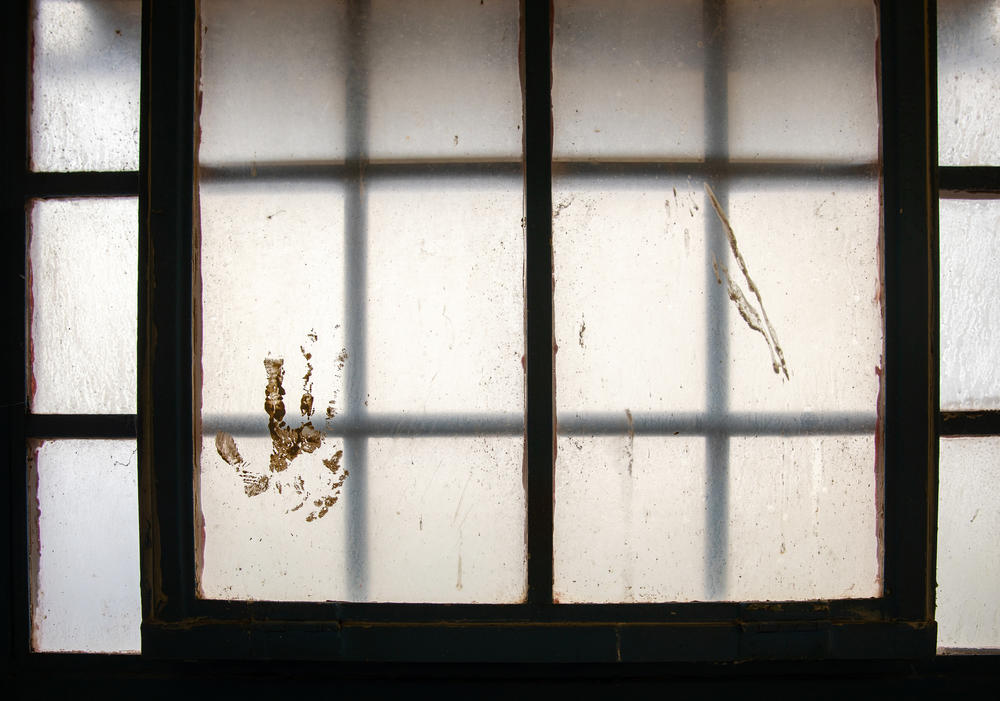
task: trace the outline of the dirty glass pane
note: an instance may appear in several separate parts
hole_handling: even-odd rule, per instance
[[[733,467],[725,483],[729,506],[729,536],[717,545],[722,557],[711,559],[707,539],[721,534],[711,523],[718,488],[710,485],[706,468],[706,439],[701,436],[635,434],[626,429],[615,435],[561,435],[556,489],[560,511],[586,513],[587,519],[556,518],[555,535],[559,547],[555,575],[555,592],[560,602],[649,602],[705,599],[722,582],[727,599],[774,600],[878,596],[879,592],[875,504],[874,442],[869,436],[731,437],[727,446]],[[865,502],[857,498],[859,492],[873,497]]]
[[[201,3],[202,35],[202,88],[207,98],[201,112],[201,162],[206,165],[307,161],[342,161],[359,138],[367,138],[367,157],[372,160],[408,160],[414,158],[519,160],[521,147],[521,93],[517,60],[519,11],[517,1],[470,3],[463,0],[437,0],[415,4],[373,0],[365,11],[349,10],[347,1],[299,0],[284,3],[207,0]]]
[[[781,180],[734,182],[728,197],[728,215],[737,248],[746,265],[749,278],[743,275],[729,245],[718,256],[721,283],[715,279],[716,290],[728,291],[729,281],[742,290],[746,302],[760,312],[763,329],[772,337],[773,352],[764,337],[741,314],[746,305],[729,298],[726,320],[728,352],[717,346],[709,351],[728,367],[728,405],[733,411],[761,412],[787,412],[791,415],[810,415],[822,421],[824,416],[847,413],[874,422],[883,347],[880,297],[878,181],[872,176],[852,179],[803,181]],[[758,300],[747,279],[751,280],[761,295]],[[782,368],[780,375],[773,370],[775,359]]]
[[[30,409],[35,413],[135,413],[136,375],[137,273],[137,200],[133,197],[68,200],[39,200],[32,202],[28,268],[30,347],[28,362],[30,375]]]
[[[653,138],[643,141],[589,128],[585,146],[553,165],[553,233],[558,439],[555,497],[555,585],[560,601],[793,600],[879,595],[876,434],[883,348],[879,235],[875,14],[868,3],[722,3],[689,8],[681,2],[665,6],[690,13],[687,34],[695,33],[703,58],[682,64],[695,71],[698,88],[719,104],[706,107],[701,146],[671,152]],[[558,57],[554,67],[555,143],[578,139],[580,119],[592,106],[572,93],[572,71],[562,73]],[[637,57],[606,73],[594,68],[593,94],[620,95],[630,83],[629,67],[650,60]],[[554,56],[572,55],[576,4],[557,4]],[[608,12],[607,23],[589,30],[616,46],[616,18]],[[755,162],[736,170],[724,162],[690,163],[705,154]],[[669,117],[646,127],[656,135],[676,134]],[[660,3],[636,3],[640,12],[664,11]],[[811,95],[819,86],[836,85],[831,97]],[[677,101],[686,106],[691,98],[678,88]],[[660,114],[652,103],[641,114]]]
[[[75,652],[132,653],[140,652],[140,602],[136,441],[132,440],[52,440],[34,444],[29,462],[30,496],[32,649],[41,652]]]
[[[973,438],[962,437],[940,439],[936,617],[938,624],[938,646],[942,648],[1000,648],[1000,558],[997,544],[1000,539],[1000,437]]]
[[[756,2],[745,0],[727,3],[719,40],[724,46],[728,86],[726,105],[712,106],[716,109],[728,109],[730,158],[739,159],[785,159],[797,161],[819,158],[851,162],[869,162],[878,151],[878,115],[876,109],[876,4],[870,0],[829,0]]]
[[[263,160],[253,133],[271,129],[270,118],[248,123],[226,85],[204,86],[202,126],[208,128],[201,153],[201,454],[198,474],[199,594],[205,598],[430,602],[515,602],[524,598],[526,570],[523,470],[523,257],[520,93],[516,2],[405,4],[374,2],[359,14],[342,2],[308,6],[337,20],[332,26],[314,19],[307,35],[335,53],[319,70],[336,89],[323,98],[318,120],[335,134],[313,151],[277,139]],[[268,46],[285,58],[286,72],[314,71],[285,12],[267,14]],[[229,38],[213,49],[213,26],[225,5],[213,0],[202,39],[205,71],[240,71],[243,67],[208,63],[236,61]],[[264,83],[256,86],[260,99],[296,115],[298,98]],[[211,139],[226,139],[232,122],[244,145],[212,151]],[[337,165],[347,152],[362,164]],[[232,28],[246,20],[228,8]],[[469,163],[470,159],[512,161],[508,164]]]
[[[730,439],[728,487],[729,521],[724,563],[708,563],[719,571],[727,598],[742,600],[793,600],[879,597],[881,591],[877,533],[880,526],[876,512],[876,444],[870,425],[868,432],[854,435],[738,436]]]
[[[559,349],[556,362],[559,424],[566,424],[573,412],[613,412],[623,417],[624,408],[637,412],[704,412],[706,377],[706,315],[693,311],[703,307],[706,287],[704,195],[691,183],[682,179],[580,178],[560,177],[554,187],[553,241],[556,283],[554,292],[555,332]]]
[[[555,160],[575,158],[644,159],[655,156],[692,160],[704,156],[705,108],[703,90],[704,45],[702,39],[702,2],[695,0],[662,3],[645,0],[611,3],[600,0],[556,0],[554,17],[553,72],[552,101],[560,119],[553,135],[553,151]]]
[[[942,166],[1000,165],[1000,2],[996,0],[939,0],[937,7],[939,162]]]
[[[939,207],[940,284],[940,341],[941,351],[940,384],[942,410],[1000,409],[1000,369],[996,360],[1000,357],[1000,290],[996,271],[1000,265],[1000,200],[941,200]]]
[[[705,441],[703,436],[634,435],[627,429],[627,418],[622,411],[622,430],[615,435],[560,435],[558,441],[558,466],[555,477],[556,497],[554,583],[554,595],[557,602],[645,602],[690,600],[704,589],[705,527],[706,514]]]
[[[412,415],[436,413],[453,414],[457,420],[471,412],[520,415],[523,409],[523,238],[521,226],[522,182],[517,176],[500,182],[495,178],[464,178],[462,183],[435,183],[434,179],[388,180],[373,182],[369,187],[368,293],[367,324],[369,358],[367,362],[368,388],[366,399],[369,410]]]
[[[267,0],[201,0],[200,5],[202,32],[201,88],[205,97],[200,116],[201,136],[200,157],[203,164],[343,159],[345,135],[346,46],[345,3],[326,0],[290,0],[276,4]]]
[[[482,3],[459,0],[423,0],[418,3],[389,0],[372,0],[367,18],[368,84],[368,156],[373,160],[396,160],[418,158],[520,160],[522,111],[518,61],[519,6],[517,0],[492,0]]]
[[[35,171],[134,170],[138,168],[140,53],[140,0],[34,0],[32,29],[31,166]]]

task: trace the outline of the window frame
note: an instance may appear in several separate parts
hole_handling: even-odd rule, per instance
[[[375,660],[385,662],[531,662],[728,661],[772,659],[913,658],[933,656],[937,639],[933,617],[937,465],[937,223],[935,14],[933,1],[882,0],[878,5],[885,305],[884,520],[883,598],[792,602],[710,602],[647,604],[552,604],[550,558],[529,559],[527,603],[514,605],[303,603],[201,601],[194,595],[192,258],[198,244],[193,226],[197,32],[197,1],[142,0],[142,86],[140,126],[139,360],[138,419],[144,658]],[[549,301],[529,314],[527,335],[528,393],[527,437],[529,518],[552,519],[553,410],[550,393],[530,377],[552,378],[551,225],[550,7],[548,2],[524,0],[525,172],[528,262],[525,281],[529,299]],[[23,406],[8,411],[12,467],[26,433]],[[23,476],[13,476],[11,514],[25,516]],[[529,535],[529,550],[551,552],[552,533],[534,528]],[[23,216],[27,178],[14,174],[11,200]],[[26,50],[13,65],[26,92]],[[28,634],[27,607],[22,607],[13,630]],[[13,123],[26,133],[26,117],[8,108]],[[4,543],[27,543],[26,533],[16,530]],[[26,575],[14,603],[27,601]],[[24,297],[22,280],[15,274],[8,278]],[[12,328],[23,328],[23,317],[7,319]],[[19,635],[13,647],[25,650],[26,639]],[[13,263],[23,267],[23,246]]]
[[[194,2],[166,5],[146,0],[141,160],[142,264],[144,286],[140,294],[140,452],[143,525],[143,646],[145,654],[220,657],[318,657],[322,659],[404,661],[552,661],[729,660],[778,657],[927,656],[934,652],[933,595],[937,401],[935,268],[936,196],[933,179],[936,148],[935,83],[932,10],[927,2],[917,11],[896,2],[881,2],[879,44],[886,317],[884,589],[883,598],[805,602],[732,602],[600,605],[551,603],[552,558],[529,558],[527,603],[512,605],[323,603],[204,601],[194,597],[192,383],[192,253],[198,250],[189,197],[195,192],[193,151],[197,34]],[[552,371],[550,19],[548,3],[527,1],[523,13],[524,44],[527,349],[528,398],[526,432],[528,468],[529,552],[551,552],[552,534],[531,525],[551,523],[553,411],[550,392],[534,376],[550,381]],[[151,115],[176,115],[177,119],[150,119]],[[141,343],[155,333],[156,346]]]

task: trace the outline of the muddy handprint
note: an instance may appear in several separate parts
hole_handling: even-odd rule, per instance
[[[273,487],[278,494],[289,497],[293,504],[285,513],[295,512],[306,508],[306,522],[322,518],[339,499],[341,489],[349,473],[340,465],[344,452],[333,445],[328,457],[319,460],[296,461],[301,455],[315,453],[332,441],[313,425],[314,408],[312,354],[303,344],[299,349],[307,365],[299,407],[302,423],[294,429],[285,422],[284,358],[264,358],[266,378],[264,410],[268,417],[268,428],[272,445],[267,472],[256,472],[242,456],[232,435],[221,431],[216,434],[216,450],[224,461],[235,468],[248,497],[258,496]],[[335,400],[330,400],[326,412],[326,422],[335,417]],[[346,349],[336,359],[338,377],[347,357]],[[307,344],[311,346],[317,339],[315,332],[309,332]]]

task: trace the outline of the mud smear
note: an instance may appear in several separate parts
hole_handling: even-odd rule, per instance
[[[554,208],[552,217],[554,221],[554,219],[558,218],[562,211],[572,205],[575,200],[575,197],[571,195],[570,197],[562,202],[558,203]]]
[[[635,434],[633,417],[630,409],[625,409],[626,418],[628,427],[627,432],[626,455],[628,460],[628,476],[632,476],[634,460],[634,438]]]
[[[301,455],[314,453],[322,447],[325,439],[324,434],[313,425],[312,418],[315,413],[312,376],[314,370],[312,353],[304,344],[299,349],[306,364],[306,372],[302,378],[302,392],[299,402],[299,409],[303,422],[294,429],[285,422],[284,358],[267,358],[263,360],[266,377],[264,410],[268,417],[268,428],[272,446],[267,472],[255,472],[242,456],[232,435],[221,431],[216,436],[216,450],[224,461],[235,468],[243,482],[246,495],[252,497],[264,494],[272,484],[279,495],[285,495],[297,502],[284,512],[291,513],[310,506],[305,521],[310,522],[323,517],[339,499],[341,489],[349,473],[341,464],[343,451],[339,449],[333,450],[329,457],[321,460],[322,468],[313,464],[312,471],[300,464],[289,474],[285,474]],[[342,371],[348,354],[343,350],[337,358],[338,372]],[[327,421],[335,416],[335,400],[330,400],[326,411]],[[307,336],[307,344],[311,346],[319,338],[312,330]],[[307,486],[306,476],[311,478]],[[318,483],[315,489],[309,486]]]
[[[217,452],[225,461],[236,469],[236,473],[243,482],[245,494],[249,497],[254,497],[268,490],[270,479],[268,475],[256,473],[248,469],[248,465],[241,456],[232,435],[226,432],[220,431],[216,435],[215,441]]]
[[[726,267],[713,259],[713,266],[717,281],[721,285],[720,270],[725,277],[730,299],[734,301],[741,316],[751,329],[761,333],[768,345],[772,361],[772,368],[776,374],[783,374],[786,379],[790,379],[785,357],[773,327],[768,318],[759,289],[750,276],[747,266],[739,250],[734,232],[714,193],[707,182],[703,184],[714,209],[725,230],[730,248],[748,287],[755,297],[759,307],[759,313],[732,279]]]
[[[580,348],[584,347],[584,335],[586,330],[586,326],[585,319],[582,319],[578,334],[578,341]]]

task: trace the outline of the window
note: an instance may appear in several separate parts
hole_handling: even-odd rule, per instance
[[[730,600],[717,589],[713,601],[677,601],[590,603],[553,587],[553,492],[560,488],[553,474],[553,443],[572,438],[572,421],[554,425],[553,367],[553,328],[586,345],[585,317],[564,328],[552,301],[552,238],[574,213],[565,193],[552,197],[557,181],[577,166],[581,176],[605,177],[597,163],[551,163],[549,11],[544,3],[523,3],[521,25],[524,48],[524,188],[526,431],[526,548],[524,601],[518,595],[501,604],[384,603],[353,595],[338,603],[240,600],[196,596],[197,556],[195,484],[200,435],[195,433],[198,334],[193,331],[197,245],[193,193],[205,194],[196,182],[195,80],[199,40],[193,6],[146,2],[144,9],[144,56],[140,210],[139,415],[144,586],[143,654],[148,656],[317,657],[324,659],[622,661],[681,659],[835,658],[930,655],[934,641],[932,582],[936,416],[933,248],[934,211],[927,78],[929,57],[922,38],[932,31],[926,14],[885,2],[879,8],[886,366],[883,457],[885,481],[882,596],[761,603]],[[608,418],[608,433],[640,436],[652,426],[630,408]],[[519,433],[520,420],[500,414],[476,418],[500,433]],[[210,440],[200,450],[222,452],[215,443],[219,429],[245,447],[244,436],[204,417]],[[498,169],[519,180],[522,165],[506,156]],[[723,3],[694,3],[707,17],[718,16]],[[346,372],[365,355],[347,344]],[[581,417],[579,430],[589,431],[607,417]],[[201,187],[228,174],[205,167]],[[252,156],[245,175],[268,176]],[[352,468],[345,486],[364,481],[364,470]],[[265,381],[263,364],[250,396],[259,397]],[[718,586],[723,577],[710,572],[699,585]],[[677,426],[666,421],[653,429],[672,435]],[[846,177],[871,177],[871,163]],[[662,158],[651,169],[677,166],[678,161]],[[435,163],[436,174],[444,176],[454,163]],[[281,218],[280,207],[256,214]],[[347,3],[348,15],[368,4]],[[417,173],[422,164],[395,164]],[[304,350],[311,326],[302,330]],[[345,169],[362,166],[345,158]]]
[[[139,2],[79,3],[41,0],[31,5],[30,145],[27,176],[13,191],[22,189],[28,236],[20,280],[25,280],[28,382],[25,433],[28,440],[28,532],[32,570],[30,624],[32,649],[43,651],[140,651],[139,560],[135,415],[138,209],[139,55],[140,35]]]
[[[939,177],[940,185],[941,425],[938,532],[937,609],[939,647],[947,651],[1000,647],[1000,616],[994,604],[1000,584],[991,545],[998,528],[995,518],[998,498],[991,488],[996,467],[998,422],[995,367],[997,311],[988,294],[994,276],[985,270],[995,260],[1000,226],[997,207],[999,158],[990,105],[995,100],[997,48],[1000,8],[996,2],[938,2]]]
[[[876,628],[893,637],[898,654],[926,653],[933,638],[927,584],[927,529],[901,523],[905,504],[928,492],[934,455],[892,429],[904,425],[933,433],[932,391],[925,359],[932,339],[909,341],[926,336],[926,318],[912,299],[928,299],[932,288],[917,261],[930,254],[908,237],[929,230],[927,191],[906,181],[911,173],[928,172],[926,126],[895,119],[904,92],[883,98],[884,211],[904,213],[885,219],[886,289],[907,290],[906,312],[899,297],[886,296],[886,367],[914,380],[886,386],[884,597],[767,604],[732,601],[635,604],[555,603],[553,596],[553,443],[551,249],[553,218],[549,127],[549,59],[546,9],[530,2],[524,8],[524,88],[526,371],[527,588],[524,603],[491,604],[378,603],[358,589],[338,603],[228,600],[221,586],[212,591],[216,599],[194,597],[195,551],[192,456],[198,452],[191,440],[191,351],[198,338],[191,335],[191,216],[186,208],[157,204],[159,193],[190,192],[195,156],[177,147],[195,142],[187,123],[168,125],[171,133],[150,132],[150,236],[171,248],[165,260],[161,245],[152,245],[157,290],[173,290],[165,301],[159,293],[144,296],[150,327],[170,343],[147,349],[143,384],[155,408],[141,422],[150,461],[157,466],[148,486],[157,529],[186,536],[159,539],[160,547],[150,552],[152,577],[143,644],[156,652],[177,649],[176,635],[189,642],[246,631],[225,654],[252,656],[259,646],[281,656],[282,640],[324,632],[321,657],[399,659],[419,648],[422,659],[494,659],[498,639],[511,641],[502,658],[620,660],[691,655],[724,659],[781,654],[791,628],[801,631],[804,648],[817,657],[862,655],[854,641]],[[911,76],[895,74],[896,51],[904,51],[907,21],[922,27],[921,16],[895,16],[891,7],[882,7],[883,90],[902,90]],[[181,65],[164,58],[162,77],[154,68],[150,83],[193,109],[189,89],[194,49],[188,37]],[[355,163],[348,153],[341,178],[347,199],[361,181],[349,169],[363,169],[366,197],[375,198],[379,164]],[[266,177],[276,167],[245,153],[229,176]],[[672,621],[700,622],[709,643],[695,650],[685,643],[688,628]],[[345,368],[365,358],[350,339],[333,344],[348,349]],[[226,37],[213,40],[211,23],[200,37],[205,51],[220,50]],[[201,455],[228,452],[226,436],[221,451],[211,431],[202,444]],[[204,619],[220,622],[179,632],[172,622]],[[224,176],[227,163],[210,163],[205,157],[201,175]],[[205,63],[203,104],[208,111],[216,97],[208,93],[211,67]],[[160,147],[184,157],[163,164],[155,155]],[[364,17],[366,4],[346,4],[347,17]],[[253,216],[283,216],[278,204]],[[258,396],[264,380],[263,365],[250,396]],[[407,153],[405,167],[417,172],[423,166]],[[336,308],[358,309],[357,301],[335,303]],[[707,2],[702,11],[719,13],[722,7]],[[152,31],[169,31],[152,17]],[[616,430],[627,433],[623,411]],[[321,138],[303,148],[325,148]],[[365,470],[351,468],[350,482]],[[313,175],[326,166],[310,163]],[[342,129],[351,134],[350,116]],[[368,334],[368,348],[379,340]],[[162,442],[157,436],[182,437]],[[564,206],[558,216],[572,216]],[[439,174],[451,166],[438,164]],[[209,183],[199,185],[203,197]]]

